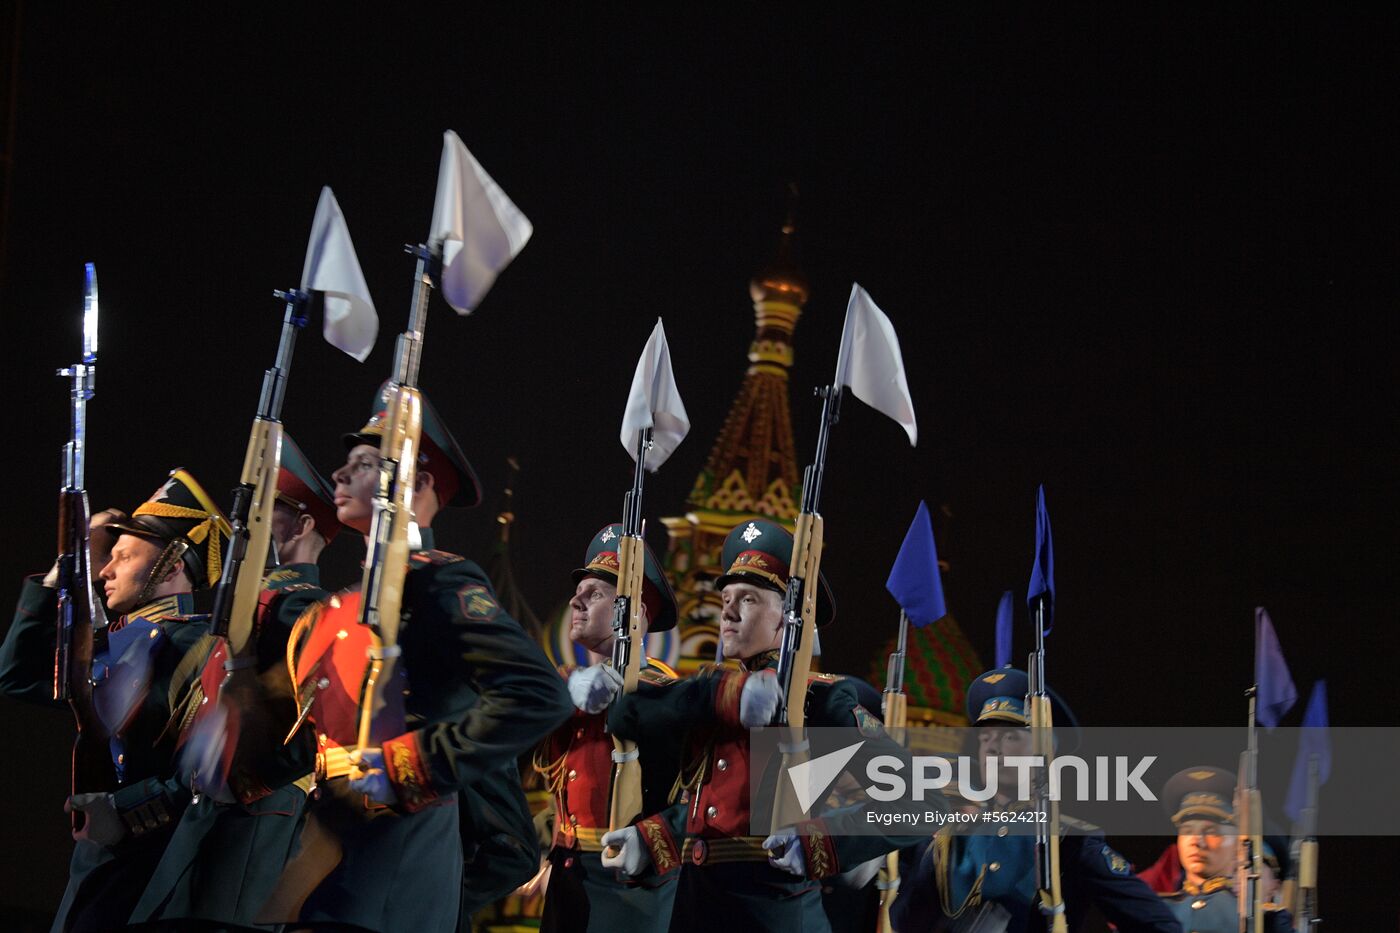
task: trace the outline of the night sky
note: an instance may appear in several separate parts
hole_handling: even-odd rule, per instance
[[[1327,677],[1334,725],[1396,724],[1397,409],[1395,329],[1400,168],[1394,62],[1398,18],[1344,20],[1244,13],[1107,14],[1078,20],[969,14],[871,21],[866,15],[670,19],[648,10],[608,21],[537,14],[505,20],[402,6],[379,18],[331,4],[272,21],[233,4],[184,19],[122,5],[23,9],[3,280],[3,393],[12,413],[10,528],[0,556],[13,581],[52,562],[58,454],[66,435],[66,387],[52,372],[78,354],[83,261],[98,264],[103,336],[88,469],[94,507],[135,507],[179,464],[220,494],[235,483],[263,369],[272,361],[282,312],[270,291],[296,285],[320,186],[334,187],[382,318],[379,344],[359,365],[309,331],[299,343],[283,419],[304,450],[329,472],[343,455],[338,435],[361,424],[407,316],[413,264],[400,247],[427,234],[443,129],[452,128],[535,225],[534,238],[470,318],[433,299],[420,380],[483,477],[486,506],[438,521],[441,546],[485,561],[510,455],[522,464],[515,497],[517,577],[540,615],[560,604],[591,531],[618,516],[632,465],[616,438],[633,366],[656,316],[663,317],[693,433],[646,487],[652,546],[665,547],[658,516],[678,514],[742,378],[753,327],[747,282],[775,247],[789,180],[800,185],[799,243],[812,294],[796,334],[791,400],[800,458],[811,457],[819,408],[809,390],[830,379],[851,281],[864,284],[898,329],[920,429],[914,450],[895,423],[851,399],[833,435],[824,496],[826,561],[841,618],[824,636],[825,668],[865,673],[898,620],[882,582],[920,497],[955,513],[941,545],[949,606],[988,665],[999,593],[1024,588],[1032,560],[1035,485],[1044,482],[1055,532],[1058,627],[1049,642],[1049,678],[1087,724],[1243,724],[1255,605],[1268,607],[1301,692]],[[67,716],[2,701],[5,837],[29,844],[4,856],[0,912],[51,910],[64,883]],[[1334,930],[1395,919],[1394,840],[1324,840],[1322,907]],[[329,551],[331,583],[350,582],[361,547],[346,536]],[[1135,858],[1154,855],[1160,840],[1128,847]],[[1029,628],[1019,625],[1016,658],[1029,650]]]

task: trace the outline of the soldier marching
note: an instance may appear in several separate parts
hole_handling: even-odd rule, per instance
[[[435,288],[459,311],[471,311],[530,234],[530,225],[451,133],[447,135],[429,242],[419,245],[411,316],[365,421],[343,426],[344,459],[325,479],[281,427],[295,333],[306,325],[313,292],[341,305],[326,323],[336,345],[362,359],[378,328],[338,204],[322,196],[300,289],[290,290],[277,361],[266,377],[239,486],[226,510],[183,468],[129,514],[109,509],[89,518],[80,460],[65,476],[61,553],[52,572],[24,579],[14,620],[0,648],[0,691],[22,699],[70,705],[79,725],[71,791],[74,855],[53,930],[452,931],[469,928],[475,912],[544,874],[543,930],[837,930],[821,896],[838,878],[860,890],[881,870],[884,930],[1080,930],[1092,903],[1121,930],[1235,929],[1248,883],[1269,933],[1291,925],[1234,846],[1236,778],[1212,768],[1187,769],[1163,791],[1179,839],[1180,887],[1154,894],[1096,829],[1059,814],[1038,838],[899,828],[868,833],[869,799],[794,804],[786,776],[835,752],[815,729],[849,727],[862,738],[840,769],[859,786],[876,759],[908,763],[902,712],[888,733],[864,683],[812,667],[819,635],[835,618],[835,602],[823,571],[822,475],[843,395],[854,395],[917,435],[894,326],[859,286],[853,287],[834,380],[824,388],[818,446],[792,527],[755,513],[729,527],[710,583],[719,608],[716,662],[685,678],[646,653],[648,638],[674,630],[681,618],[673,582],[643,539],[642,483],[689,430],[659,322],[643,354],[624,415],[623,442],[636,465],[623,515],[590,537],[569,604],[569,637],[590,663],[558,670],[505,609],[482,566],[438,545],[434,522],[447,509],[476,507],[484,494],[461,444],[418,383],[426,312]],[[967,694],[966,719],[977,731],[979,761],[1033,752],[1052,722],[1071,726],[1074,715],[1046,685],[1041,616],[1031,669],[999,667],[976,678]],[[361,580],[323,586],[317,561],[344,530],[366,544]],[[555,825],[541,848],[519,774],[526,755],[544,782]],[[1025,809],[1012,784],[999,784],[989,803],[938,794],[930,811]],[[1054,590],[1048,552],[1031,584],[1034,612],[1049,611]],[[771,758],[752,755],[751,731],[769,727],[784,736]],[[195,613],[194,593],[215,590],[212,613]],[[1278,845],[1253,860],[1280,872]],[[69,453],[82,449],[78,408]],[[74,405],[92,396],[80,377]],[[868,626],[867,606],[846,613]]]

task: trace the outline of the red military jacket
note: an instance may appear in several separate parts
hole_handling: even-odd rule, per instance
[[[542,776],[554,799],[556,815],[555,845],[570,848],[580,841],[592,849],[610,824],[610,798],[613,769],[613,738],[606,730],[606,712],[590,714],[576,708],[571,717],[547,739],[535,756],[535,768]],[[674,782],[674,767],[669,768],[669,773],[648,775],[645,760],[643,776],[647,810],[660,809],[663,802],[653,787],[666,794]],[[657,662],[649,659],[640,673],[642,682],[662,687],[676,680],[674,672]],[[560,670],[566,679],[574,668]]]

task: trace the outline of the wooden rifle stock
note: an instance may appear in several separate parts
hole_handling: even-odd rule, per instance
[[[903,742],[907,723],[907,695],[904,691],[903,682],[907,647],[908,617],[901,609],[899,634],[895,651],[891,653],[887,670],[887,681],[882,697],[882,715],[886,730],[897,742]],[[889,933],[893,930],[890,914],[893,902],[898,895],[899,877],[899,850],[887,854],[877,883],[880,893],[880,908],[877,927],[879,933]]]
[[[215,634],[226,634],[230,658],[242,658],[252,650],[251,638],[270,548],[273,512],[276,499],[283,433],[281,422],[258,417],[253,423],[230,518],[232,529],[230,551],[216,597],[214,616]],[[223,600],[231,600],[226,611]]]
[[[1039,879],[1042,910],[1046,912],[1047,926],[1053,933],[1067,933],[1067,923],[1061,886],[1059,838],[1060,834],[1059,803],[1049,794],[1043,794],[1048,823],[1043,843],[1047,864],[1046,876]],[[1048,693],[1030,696],[1030,724],[1032,735],[1032,756],[1044,762],[1044,771],[1047,781],[1054,755],[1053,716]]]
[[[396,664],[403,592],[411,551],[408,526],[413,522],[413,498],[422,425],[422,397],[417,387],[397,385],[390,397],[381,439],[379,477],[370,534],[370,550],[367,555],[362,584],[361,621],[371,627],[379,641],[371,658],[369,677],[361,697],[358,747],[362,749],[394,736],[374,727],[387,711],[398,707],[388,699]],[[390,729],[402,729],[402,722],[386,723]]]
[[[782,772],[808,761],[809,751],[805,737],[805,705],[816,626],[816,603],[820,580],[819,573],[822,554],[824,525],[820,514],[804,511],[797,517],[792,554],[792,573],[784,606],[784,633],[779,664],[780,682],[784,692],[781,722],[787,733],[780,744]],[[793,825],[804,817],[791,781],[780,779],[776,786],[769,831]]]
[[[619,570],[616,611],[623,614],[621,621],[625,629],[625,638],[614,638],[614,661],[623,677],[623,693],[636,692],[645,647],[642,640],[640,617],[645,556],[645,545],[640,537],[624,533],[619,540]],[[642,773],[636,742],[614,736],[614,767],[611,792],[609,825],[611,830],[625,828],[643,813]]]

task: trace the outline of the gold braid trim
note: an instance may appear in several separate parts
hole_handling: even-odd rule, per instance
[[[959,918],[969,907],[976,906],[981,903],[981,890],[987,869],[984,865],[964,901],[954,911],[949,902],[950,879],[949,875],[952,863],[952,848],[954,837],[952,833],[945,829],[936,833],[930,846],[933,850],[935,865],[935,873],[942,911],[945,916],[951,919]]]
[[[545,790],[553,795],[561,794],[565,785],[567,751],[551,761],[545,761],[544,756],[550,740],[546,739],[534,752],[532,760],[532,769],[542,777]]]
[[[713,756],[714,734],[712,733],[698,756],[690,762],[689,766],[680,768],[668,797],[668,803],[673,804],[679,800],[684,791],[690,791],[693,797],[698,797],[699,789],[707,775],[710,762]]]
[[[206,566],[208,582],[211,586],[220,579],[222,567],[220,533],[231,537],[231,528],[222,515],[198,509],[193,509],[162,502],[146,502],[135,510],[134,516],[147,515],[164,518],[196,519],[201,521],[183,535],[196,545],[210,538]],[[218,532],[210,537],[211,530]]]
[[[647,818],[636,824],[647,845],[658,874],[665,874],[679,865],[678,854],[675,849],[674,842],[666,830],[656,818]]]

